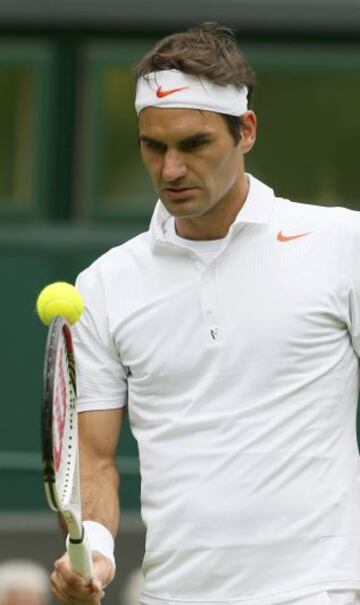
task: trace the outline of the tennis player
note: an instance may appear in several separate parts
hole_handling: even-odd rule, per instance
[[[56,563],[52,579],[54,594],[65,602],[96,604],[114,573],[113,542],[118,523],[118,477],[113,461],[126,405],[139,450],[142,486],[142,514],[147,530],[142,605],[354,605],[360,601],[360,468],[355,426],[359,380],[360,327],[360,218],[353,210],[306,205],[277,197],[270,187],[245,172],[245,157],[255,143],[256,117],[250,106],[254,76],[228,29],[206,25],[162,39],[137,66],[136,107],[142,158],[159,197],[148,231],[105,254],[79,276],[77,284],[87,304],[74,336],[78,365],[82,479],[85,520],[95,558],[95,581],[89,589],[69,569],[66,555]]]

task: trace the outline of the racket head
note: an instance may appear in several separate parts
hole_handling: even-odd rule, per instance
[[[74,355],[70,325],[63,317],[56,317],[50,324],[46,343],[43,382],[43,394],[41,418],[42,451],[43,465],[43,477],[46,495],[49,505],[54,511],[65,512],[78,489],[74,489],[74,485],[77,480],[77,429],[76,406],[76,380]]]

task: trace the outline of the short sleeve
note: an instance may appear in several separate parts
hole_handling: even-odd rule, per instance
[[[83,411],[112,409],[123,407],[127,402],[127,370],[123,365],[114,345],[108,326],[106,308],[105,293],[101,283],[101,277],[98,270],[93,266],[79,275],[76,281],[76,286],[84,300],[84,311],[80,319],[73,327],[73,333],[77,378],[77,407],[79,412]]]
[[[353,212],[351,252],[349,262],[351,269],[351,276],[350,297],[349,302],[350,306],[351,328],[351,336],[353,347],[357,355],[360,357],[360,212]]]

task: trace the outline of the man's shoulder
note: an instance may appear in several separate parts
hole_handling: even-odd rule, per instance
[[[117,246],[113,247],[100,256],[81,272],[78,278],[82,280],[86,279],[87,282],[96,281],[100,279],[105,279],[113,277],[115,273],[120,272],[124,274],[129,272],[133,268],[146,261],[147,258],[151,256],[151,246],[149,232],[146,231]]]
[[[294,201],[283,198],[277,198],[276,213],[277,220],[295,221],[309,224],[325,230],[330,229],[342,229],[359,232],[360,226],[360,211],[348,208],[346,205],[330,206]]]

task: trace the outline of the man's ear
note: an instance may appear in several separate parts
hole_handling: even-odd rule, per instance
[[[243,154],[247,153],[251,150],[255,143],[256,139],[257,121],[256,114],[250,109],[241,116],[241,135],[240,144]]]

